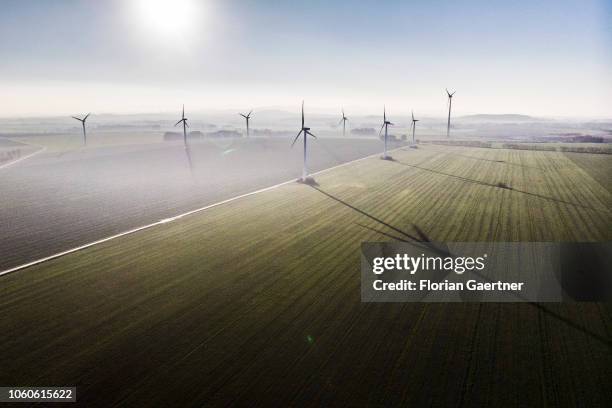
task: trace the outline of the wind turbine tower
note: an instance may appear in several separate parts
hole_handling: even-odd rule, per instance
[[[415,132],[416,122],[420,121],[419,120],[414,118],[414,114],[415,113],[411,112],[412,118],[412,129],[413,137],[412,144],[415,145]]]
[[[183,126],[184,140],[184,145],[187,146],[187,137],[186,128],[190,126],[187,123],[188,119],[185,116],[185,111],[184,106],[183,104],[182,114],[182,118],[178,121],[176,122],[175,127],[182,122]]]
[[[87,118],[91,115],[90,114],[89,112],[85,117],[81,118],[80,118],[73,116],[71,117],[81,122],[82,123],[83,133],[83,144],[85,145],[87,144],[86,129],[86,122]]]
[[[345,115],[344,109],[342,107],[342,117],[340,121],[338,122],[338,126],[341,122],[343,126],[343,137],[345,136],[346,124],[346,123],[348,120],[348,119]]]
[[[384,127],[384,153],[382,158],[386,160],[390,158],[387,154],[388,132],[388,127],[389,125],[393,126],[393,123],[387,120],[386,115],[386,107],[384,107],[383,116],[383,122],[381,128],[379,132],[379,138]]]
[[[252,110],[246,115],[240,112],[240,115],[245,118],[246,122],[246,131],[247,139],[249,136],[249,121],[251,116]]]
[[[451,115],[452,99],[453,95],[457,92],[455,91],[451,93],[446,88],[446,92],[448,96],[448,105],[449,109],[448,112],[447,131],[447,137],[450,137],[450,123]]]
[[[293,147],[300,136],[303,134],[303,168],[301,182],[307,182],[308,174],[307,159],[307,142],[308,136],[313,136],[316,140],[316,136],[310,132],[310,128],[305,126],[304,111],[304,102],[302,102],[301,130],[299,132],[296,136],[291,146]]]

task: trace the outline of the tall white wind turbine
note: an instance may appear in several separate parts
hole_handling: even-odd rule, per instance
[[[239,115],[245,118],[246,122],[246,133],[247,139],[249,136],[249,121],[251,117],[252,111],[252,110],[247,114],[239,113]]]
[[[381,128],[379,132],[379,138],[381,134],[383,129],[384,129],[384,148],[383,159],[388,159],[389,157],[387,153],[388,141],[388,127],[389,125],[393,126],[393,123],[387,120],[386,115],[386,107],[384,107],[383,116],[383,122]]]
[[[415,145],[415,134],[416,122],[420,121],[419,120],[414,118],[414,114],[412,110],[411,114],[412,116],[412,125],[411,123],[412,131],[412,144]]]
[[[310,132],[310,128],[305,126],[304,111],[304,102],[302,102],[301,130],[299,132],[296,136],[291,146],[293,147],[300,136],[303,135],[303,166],[301,182],[306,182],[308,177],[308,171],[307,142],[308,136],[313,136],[316,140],[316,136]]]
[[[338,122],[338,126],[341,122],[343,126],[343,136],[345,136],[346,127],[346,123],[348,120],[348,119],[345,115],[344,109],[342,107],[342,117],[340,121]]]
[[[184,106],[183,104],[182,115],[182,116],[180,120],[175,123],[175,127],[181,123],[183,124],[184,141],[184,145],[187,146],[187,137],[186,128],[190,127],[189,126],[187,123],[188,119],[185,116],[185,111]]]
[[[183,106],[181,119],[175,123],[175,127],[181,123],[183,124],[184,146],[191,174],[193,175],[193,165],[190,148],[188,143],[187,142],[187,134],[186,130],[189,126],[187,123],[188,119],[185,117],[185,113],[184,104]]]
[[[457,92],[455,91],[451,93],[450,93],[447,88],[446,91],[448,98],[448,112],[447,131],[447,137],[450,137],[450,123],[451,115],[452,99],[453,95]]]
[[[91,115],[90,114],[89,112],[85,117],[81,118],[80,118],[73,116],[71,117],[81,122],[82,123],[83,133],[83,144],[85,145],[87,144],[86,127],[86,122],[87,118]]]

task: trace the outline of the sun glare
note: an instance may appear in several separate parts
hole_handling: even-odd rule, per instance
[[[200,3],[196,0],[134,0],[136,16],[137,20],[141,22],[142,26],[151,34],[170,40],[186,37],[194,28],[200,15]]]

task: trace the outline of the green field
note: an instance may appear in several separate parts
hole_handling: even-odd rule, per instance
[[[217,404],[265,405],[320,404],[424,406],[430,404],[513,406],[603,406],[612,399],[612,308],[607,304],[590,303],[572,304],[365,304],[360,302],[360,242],[424,237],[438,241],[610,241],[612,237],[612,193],[601,180],[602,167],[612,172],[612,155],[601,159],[595,172],[558,152],[460,148],[429,145],[393,153],[396,161],[363,160],[317,176],[318,188],[295,183],[242,199],[0,278],[0,332],[5,335],[0,347],[0,383],[4,385],[76,385],[79,402],[90,406],[143,404],[159,406]]]
[[[591,176],[610,192],[612,193],[612,172],[610,168],[610,163],[612,159],[606,155],[594,154],[572,153],[566,153],[566,156]]]

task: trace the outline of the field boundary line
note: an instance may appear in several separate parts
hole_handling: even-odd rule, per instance
[[[0,277],[55,259],[122,237],[129,235],[161,225],[176,221],[184,217],[192,215],[216,207],[251,196],[272,190],[288,184],[295,183],[298,179],[292,179],[274,185],[236,196],[211,204],[151,223],[122,232],[97,240],[45,257],[16,266],[0,272]],[[375,157],[381,156],[381,152],[370,155],[327,168],[310,174],[313,176],[322,174],[351,164]],[[389,150],[389,152],[402,150],[406,147],[404,146]]]

